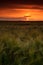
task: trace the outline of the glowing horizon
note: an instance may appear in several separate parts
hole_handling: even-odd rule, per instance
[[[21,7],[21,8],[2,8],[2,9],[0,9],[0,18],[18,18],[18,17],[24,17],[24,16],[28,16],[27,18],[27,20],[31,20],[34,21],[34,20],[43,20],[43,9],[35,9],[34,6],[23,6],[23,5],[22,6],[23,6],[23,8]],[[40,8],[43,8],[43,7],[40,6]],[[39,7],[39,6],[38,7]],[[27,7],[27,8],[26,8]],[[30,17],[29,16],[30,16]],[[28,19],[29,18],[29,19]]]

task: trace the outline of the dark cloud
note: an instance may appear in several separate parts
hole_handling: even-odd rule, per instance
[[[0,0],[0,8],[29,8],[29,7],[26,7],[26,6],[21,6],[21,5],[37,5],[37,6],[35,6],[34,7],[32,6],[32,8],[34,8],[34,9],[43,9],[42,5],[43,6],[43,0]],[[30,8],[31,8],[31,7]]]
[[[39,5],[43,5],[43,0],[0,0],[0,4],[2,5],[5,4],[3,5],[8,4],[34,4]]]

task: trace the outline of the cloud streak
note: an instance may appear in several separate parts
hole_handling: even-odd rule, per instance
[[[43,10],[37,9],[22,9],[18,8],[20,9],[13,8],[11,9],[1,9],[0,12],[0,18],[15,18],[27,16],[32,16],[28,18],[30,19],[28,20],[43,20]]]
[[[12,4],[14,5],[9,5],[4,7],[0,7],[0,11],[2,9],[38,9],[43,10],[43,6],[41,5],[25,5],[17,4],[19,5],[16,4]]]

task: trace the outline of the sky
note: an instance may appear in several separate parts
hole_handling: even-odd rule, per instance
[[[23,17],[28,16],[28,19],[26,20],[33,20],[31,21],[36,20],[43,20],[43,0],[0,0],[0,19],[3,18],[19,18],[20,17],[25,18]]]

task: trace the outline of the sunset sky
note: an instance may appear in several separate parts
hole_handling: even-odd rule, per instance
[[[29,20],[33,20],[31,21],[36,20],[43,20],[43,0],[15,0],[17,1],[13,0],[1,0],[0,3],[0,19],[3,18],[15,18],[27,16],[31,16],[29,18]]]

